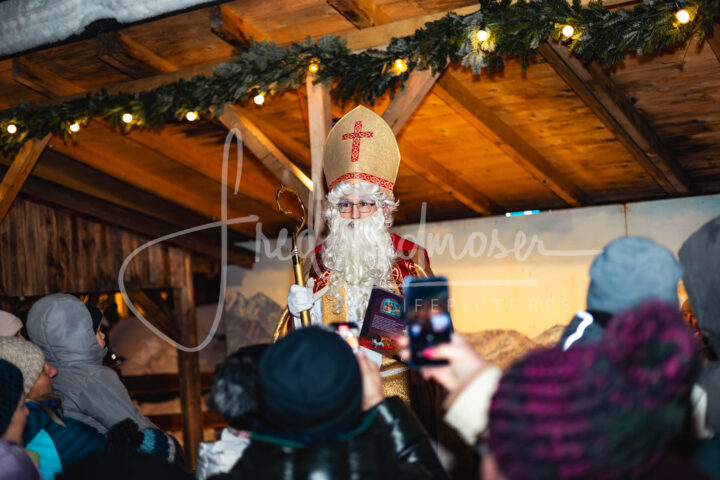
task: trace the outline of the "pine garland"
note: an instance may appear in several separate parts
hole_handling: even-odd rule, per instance
[[[48,132],[76,138],[68,129],[73,123],[86,124],[97,115],[126,132],[137,126],[159,127],[172,121],[181,121],[188,112],[218,115],[226,104],[245,101],[258,93],[271,94],[303,85],[310,64],[318,65],[315,81],[333,85],[332,95],[340,100],[372,103],[387,92],[394,96],[414,69],[439,71],[451,62],[471,68],[476,75],[483,69],[502,70],[504,56],[520,57],[524,67],[534,55],[539,43],[549,38],[564,41],[585,63],[597,57],[609,66],[625,58],[627,51],[641,55],[680,44],[696,33],[700,42],[713,31],[713,20],[720,15],[720,0],[647,1],[631,10],[609,10],[598,1],[583,7],[578,0],[570,4],[563,0],[521,0],[513,4],[510,0],[481,0],[478,12],[462,17],[452,13],[405,37],[393,38],[385,50],[370,49],[359,53],[350,53],[342,38],[328,34],[315,41],[295,42],[286,47],[268,41],[253,42],[234,59],[215,68],[212,76],[199,76],[166,84],[145,92],[110,94],[104,90],[58,105],[20,103],[17,107],[0,112],[0,150],[13,154],[27,139],[44,137]],[[691,21],[683,26],[674,15],[681,7],[689,13]],[[392,67],[396,59],[403,59],[407,66],[405,72]],[[575,29],[571,38],[563,38],[562,30],[568,24]],[[132,123],[124,123],[121,116],[127,112],[133,115]],[[476,34],[481,30],[488,32],[488,38],[481,42]],[[17,127],[13,135],[7,130],[10,125]]]

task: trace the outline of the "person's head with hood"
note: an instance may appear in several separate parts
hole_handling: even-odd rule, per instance
[[[77,297],[67,294],[53,294],[44,297],[37,301],[29,311],[27,321],[27,330],[30,340],[41,348],[49,362],[55,365],[62,371],[63,366],[86,364],[101,365],[105,354],[104,337],[100,338],[98,334],[100,322],[102,315],[94,321],[93,316],[87,306]]]
[[[703,335],[707,340],[715,354],[720,353],[720,216],[708,222],[690,236],[683,244],[678,253],[683,270],[683,282],[698,325]]]
[[[41,400],[51,395],[52,391],[53,378],[58,374],[57,369],[52,365],[46,362],[44,354],[37,346],[26,340],[16,337],[0,337],[0,358],[14,365],[22,372],[23,384],[23,394],[30,400]]]
[[[259,411],[259,405],[260,361],[269,344],[257,344],[243,347],[225,359],[216,369],[212,389],[207,400],[207,404],[210,409],[219,413],[225,418],[229,426],[237,430],[250,430],[254,422],[258,419]]]
[[[1,310],[0,311],[0,337],[9,337],[14,336],[21,337],[21,330],[23,326],[22,321],[16,316],[11,313]]]

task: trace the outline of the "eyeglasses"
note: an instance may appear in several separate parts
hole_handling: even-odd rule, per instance
[[[341,200],[337,205],[340,213],[348,213],[352,212],[354,207],[357,206],[359,213],[370,213],[375,205],[376,205],[375,201],[361,200],[356,203],[351,202],[348,200]]]

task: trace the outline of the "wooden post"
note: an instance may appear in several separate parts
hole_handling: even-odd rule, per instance
[[[316,242],[319,238],[323,229],[322,210],[322,203],[325,196],[325,184],[323,178],[323,161],[324,143],[332,126],[331,102],[329,86],[321,84],[313,84],[313,75],[309,73],[306,82],[308,105],[309,132],[311,160],[311,176],[313,187],[308,208],[308,225],[314,229]]]
[[[178,350],[178,366],[181,404],[183,420],[183,439],[187,469],[195,470],[197,458],[197,450],[203,436],[203,431],[201,401],[201,387],[198,352],[189,353]],[[191,263],[189,254],[183,254],[182,259],[182,274],[184,278],[184,285],[173,289],[174,311],[175,320],[180,332],[180,344],[187,346],[195,346],[198,342]]]
[[[25,143],[20,150],[0,183],[0,223],[2,223],[17,195],[36,164],[42,152],[50,139],[51,134],[47,134],[42,140],[30,140]]]

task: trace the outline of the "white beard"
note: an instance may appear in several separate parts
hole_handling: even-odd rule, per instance
[[[363,319],[372,288],[376,285],[384,289],[393,290],[391,270],[396,254],[384,215],[381,209],[371,216],[360,219],[343,219],[333,206],[333,211],[328,212],[329,222],[329,234],[325,241],[322,256],[323,265],[333,272],[329,280],[329,295],[335,298],[333,311],[337,314],[342,312],[343,300],[339,293],[340,288],[345,285],[348,298],[352,298],[356,312],[348,312],[349,316],[354,313],[361,324]]]

